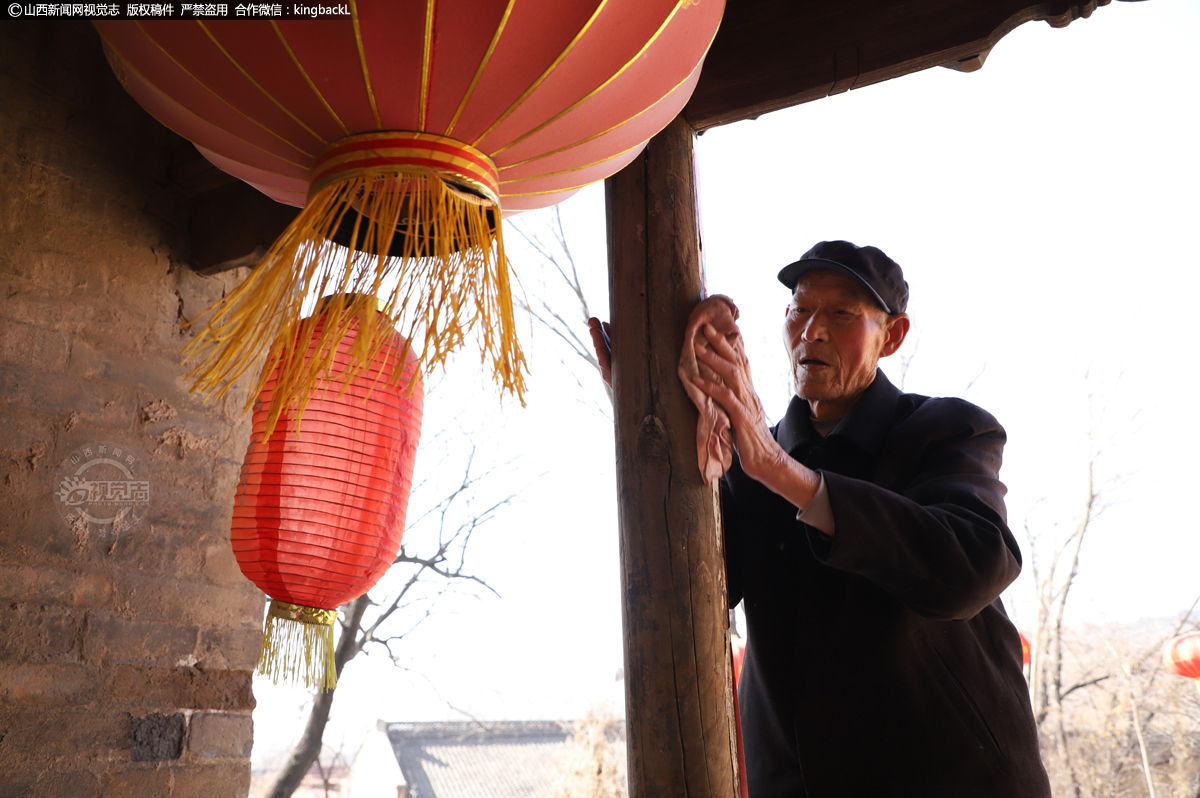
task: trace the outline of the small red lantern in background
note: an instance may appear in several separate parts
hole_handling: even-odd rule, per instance
[[[1163,661],[1167,668],[1177,675],[1193,680],[1200,679],[1200,630],[1195,630],[1173,638],[1166,643],[1163,653]],[[1196,683],[1199,690],[1200,683]]]
[[[734,633],[731,637],[731,643],[734,677],[733,696],[736,730],[736,738],[739,774],[739,782],[740,798],[748,798],[748,786],[746,778],[746,770],[738,690],[746,652],[746,641]]]
[[[281,361],[267,381],[255,404],[252,439],[245,457],[233,512],[231,543],[242,572],[271,598],[258,671],[330,690],[336,682],[333,654],[333,628],[337,608],[369,591],[393,562],[401,542],[421,424],[423,397],[419,377],[409,386],[417,367],[404,338],[394,331],[375,340],[360,334],[356,318],[377,311],[374,297],[337,296],[327,299],[319,312],[304,321],[317,329],[308,350],[289,361]],[[268,411],[281,369],[315,371],[316,389],[299,416],[283,415],[272,429]],[[334,331],[335,346],[320,345],[330,316],[349,320],[344,329]],[[368,369],[354,371],[355,349],[367,358]],[[407,360],[402,369],[392,368],[399,357]]]
[[[739,684],[746,650],[746,642],[739,636],[734,633],[731,637],[731,644],[734,675],[734,682],[735,688]]]
[[[1029,664],[1031,660],[1031,645],[1029,640],[1021,631],[1019,634],[1022,651],[1022,665],[1024,666]]]

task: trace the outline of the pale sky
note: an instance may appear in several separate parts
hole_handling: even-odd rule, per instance
[[[1192,418],[1194,303],[1200,291],[1196,217],[1200,216],[1200,66],[1193,55],[1200,36],[1200,5],[1190,0],[1158,0],[1113,4],[1063,30],[1032,22],[1003,38],[980,71],[967,75],[939,68],[710,131],[696,142],[708,290],[738,302],[757,386],[773,421],[789,401],[786,358],[778,335],[787,293],[774,274],[818,240],[840,238],[880,247],[902,265],[911,288],[909,353],[919,339],[904,389],[931,395],[960,395],[992,412],[1009,431],[1004,468],[1010,523],[1025,550],[1024,521],[1047,540],[1073,526],[1085,492],[1089,392],[1097,409],[1098,476],[1112,504],[1089,532],[1069,616],[1076,622],[1128,621],[1183,612],[1200,593],[1200,535],[1190,507],[1200,435]],[[393,721],[466,719],[449,705],[486,719],[572,718],[597,703],[623,701],[620,607],[612,430],[598,378],[571,364],[591,393],[583,392],[561,359],[571,359],[543,329],[529,336],[533,371],[528,408],[500,403],[469,352],[456,359],[451,377],[426,404],[426,431],[458,425],[475,434],[480,465],[500,465],[483,493],[519,496],[471,542],[468,565],[501,593],[443,597],[428,620],[398,648],[408,671],[375,657],[351,662],[339,687],[327,744],[344,738],[349,752],[377,717]],[[593,308],[607,310],[603,188],[594,185],[560,206]],[[302,728],[304,693],[257,683],[255,767],[293,742]],[[1032,623],[1029,569],[1004,596],[1021,629]],[[462,475],[456,456],[423,453],[416,470],[451,483]],[[536,271],[517,263],[529,293],[544,291]],[[898,357],[883,366],[899,382]],[[414,510],[437,496],[414,497]]]

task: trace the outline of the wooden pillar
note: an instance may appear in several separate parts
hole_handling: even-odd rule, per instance
[[[693,150],[694,133],[681,115],[659,134],[633,163],[606,182],[616,444],[622,578],[630,798],[734,798],[737,794],[726,589],[716,487],[700,480],[695,441],[697,414],[676,375],[687,316],[703,294]]]

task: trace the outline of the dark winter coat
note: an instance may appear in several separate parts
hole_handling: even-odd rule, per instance
[[[796,520],[797,508],[743,474],[737,461],[723,480],[730,604],[745,601],[749,647],[739,690],[750,798],[943,798],[1046,798],[1050,795],[1021,664],[1021,641],[997,596],[1020,573],[1021,555],[1007,524],[999,472],[1006,433],[991,415],[966,401],[901,394],[881,373],[825,440],[812,429],[807,402],[796,397],[773,434],[788,454],[824,475],[836,526],[831,538]]]

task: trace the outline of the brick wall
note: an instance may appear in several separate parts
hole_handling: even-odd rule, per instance
[[[178,356],[190,335],[179,326],[243,277],[236,273],[204,279],[170,256],[186,247],[187,197],[165,179],[171,136],[124,93],[106,65],[96,32],[84,22],[0,24],[0,609],[0,797],[19,796],[205,796],[245,796],[249,781],[251,673],[257,654],[263,597],[238,571],[228,544],[230,508],[250,426],[240,412],[245,387],[210,408],[188,393]],[[67,521],[60,480],[99,455],[99,444],[149,486],[150,506],[125,503],[124,516],[106,524],[101,513]]]

